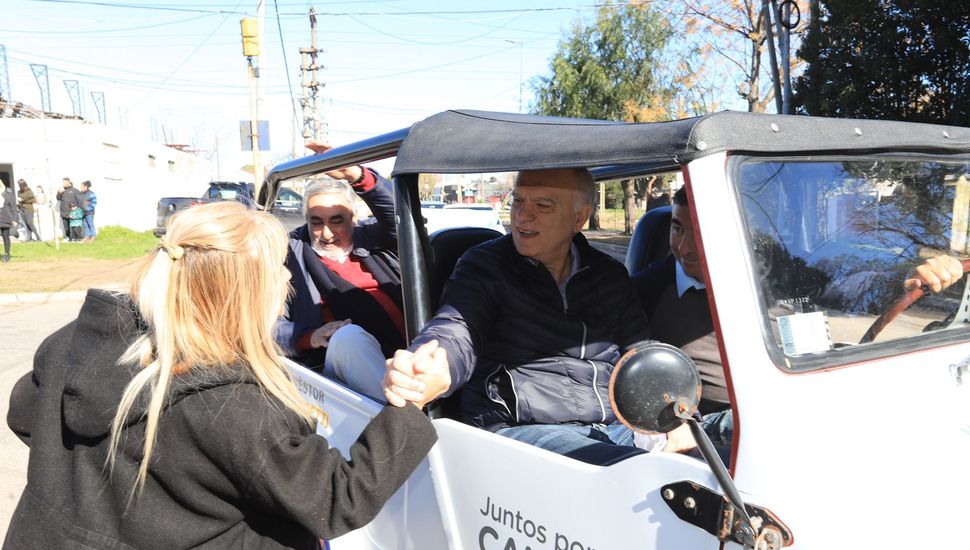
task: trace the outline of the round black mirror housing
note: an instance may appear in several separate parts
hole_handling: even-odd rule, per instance
[[[612,407],[619,420],[632,429],[647,434],[666,433],[673,430],[696,413],[700,400],[702,389],[700,378],[695,365],[691,358],[678,348],[664,343],[651,342],[638,345],[622,356],[616,365],[610,378],[609,393]]]

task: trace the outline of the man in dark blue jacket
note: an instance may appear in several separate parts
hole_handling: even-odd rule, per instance
[[[451,393],[461,387],[461,418],[467,423],[588,462],[604,464],[638,451],[632,446],[632,432],[617,421],[608,397],[609,377],[622,352],[646,337],[646,320],[623,264],[592,248],[580,231],[590,216],[595,188],[592,176],[584,169],[520,171],[512,195],[510,234],[470,249],[459,261],[443,295],[440,309],[407,351],[399,351],[389,363],[387,399],[392,403],[421,398],[421,377],[438,376],[450,378]]]
[[[385,400],[380,386],[385,372],[385,359],[405,345],[399,262],[396,253],[397,245],[392,196],[389,182],[374,171],[358,166],[351,166],[326,173],[336,181],[317,182],[308,186],[304,196],[307,223],[291,233],[286,264],[291,273],[291,284],[294,290],[287,302],[284,317],[277,326],[277,341],[288,355],[312,368],[322,368],[324,375],[341,380],[353,389],[380,401]],[[375,223],[359,225],[355,223],[354,206],[355,195],[365,202],[376,219]],[[308,147],[319,153],[330,149],[329,145],[310,143]]]

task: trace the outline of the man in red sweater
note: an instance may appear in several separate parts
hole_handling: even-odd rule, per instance
[[[389,182],[374,171],[357,165],[327,172],[332,181],[316,182],[307,187],[304,196],[307,223],[291,233],[287,265],[294,290],[278,328],[277,340],[290,356],[312,368],[322,369],[325,376],[341,380],[353,389],[382,402],[381,381],[385,371],[384,360],[405,345],[404,325],[392,195]],[[357,224],[354,214],[355,195],[366,203],[376,219],[375,223]],[[319,154],[328,150],[330,145],[311,143],[307,146]]]

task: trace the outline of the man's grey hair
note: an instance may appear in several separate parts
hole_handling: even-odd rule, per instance
[[[576,212],[579,212],[582,207],[586,205],[593,206],[596,193],[596,183],[590,171],[585,168],[574,168],[572,169],[564,169],[573,176],[573,181],[580,200],[575,205]],[[544,170],[538,169],[536,170],[522,170],[517,173],[515,180],[515,186],[518,187],[520,178],[524,173],[531,172],[539,172]]]
[[[348,183],[343,180],[336,180],[329,178],[322,178],[308,185],[304,192],[303,209],[304,214],[306,214],[308,205],[312,197],[324,194],[337,194],[342,196],[353,212],[354,208],[356,194]]]
[[[589,170],[585,168],[576,168],[574,172],[576,180],[577,190],[580,194],[582,201],[581,205],[593,205],[595,200],[596,190],[596,184],[593,176]]]

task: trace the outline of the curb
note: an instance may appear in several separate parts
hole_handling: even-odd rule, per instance
[[[54,302],[82,302],[85,298],[87,294],[87,290],[46,292],[26,293],[0,294],[0,306],[35,305],[44,304]],[[126,288],[121,285],[106,285],[103,287],[97,287],[107,290],[126,291]]]
[[[87,291],[79,291],[49,292],[9,294],[0,294],[0,306],[10,306],[30,304],[43,304],[51,302],[82,301],[86,295]]]

